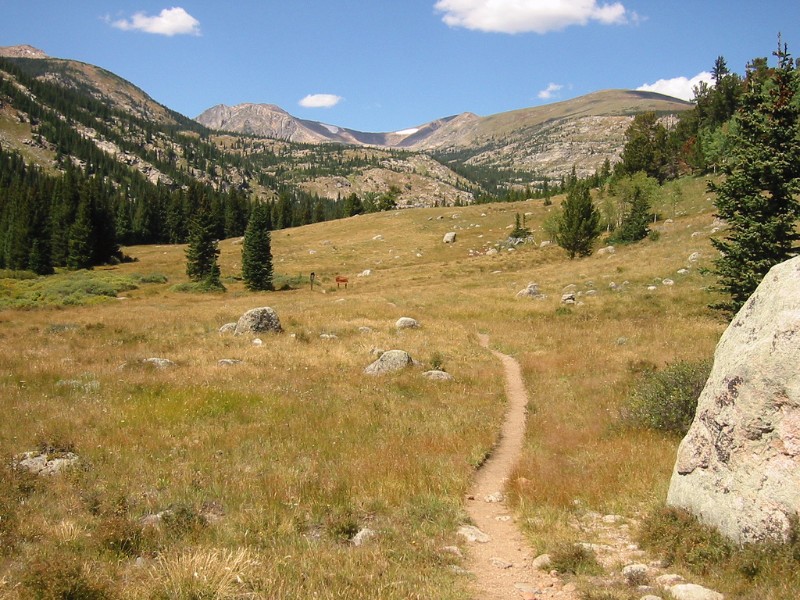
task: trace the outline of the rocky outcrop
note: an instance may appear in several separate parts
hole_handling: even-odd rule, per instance
[[[670,505],[685,508],[732,540],[743,543],[786,538],[790,530],[790,521],[800,508],[800,334],[800,261],[798,257],[774,267],[728,327],[717,346],[713,369],[699,399],[695,420],[679,448],[667,500]]]

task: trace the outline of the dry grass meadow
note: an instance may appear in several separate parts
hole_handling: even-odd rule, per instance
[[[440,548],[461,543],[454,532],[465,519],[463,498],[475,469],[492,449],[505,408],[501,365],[477,344],[475,333],[488,333],[492,345],[521,361],[531,400],[527,445],[509,491],[533,546],[541,551],[576,534],[567,524],[574,512],[589,510],[635,516],[663,501],[679,439],[621,427],[618,410],[642,367],[710,357],[725,323],[711,311],[713,276],[703,273],[713,254],[709,241],[714,218],[703,180],[686,180],[664,190],[658,205],[660,238],[617,249],[615,254],[570,261],[557,246],[538,248],[548,210],[540,201],[381,213],[272,233],[275,273],[294,289],[250,294],[238,280],[241,246],[234,240],[222,241],[220,265],[228,291],[223,294],[186,294],[170,289],[185,279],[184,246],[132,247],[124,250],[139,261],[95,271],[96,278],[161,274],[168,283],[143,283],[113,299],[88,305],[0,310],[0,394],[4,415],[0,427],[0,597],[58,597],[58,589],[77,589],[81,598],[307,598],[453,599],[467,597],[468,578],[452,567],[461,561]],[[218,333],[218,328],[258,305],[274,307],[286,331],[254,345],[250,337]],[[33,478],[9,467],[15,455],[39,448],[78,454],[79,464],[58,476]],[[363,375],[373,348],[406,350],[425,366],[378,378]],[[482,251],[505,238],[517,212],[524,213],[538,243],[487,257]],[[428,381],[419,373],[438,361],[456,378],[451,382]],[[561,291],[571,283],[582,293],[578,306],[562,306]],[[531,281],[548,296],[542,301],[515,297]],[[393,323],[404,315],[419,320],[421,329],[397,331]],[[167,357],[177,366],[161,370],[141,362],[148,357]],[[358,547],[350,541],[364,527],[376,534]],[[349,276],[349,288],[336,289],[335,275]],[[3,282],[3,294],[30,282]],[[441,243],[447,231],[458,232],[455,244]],[[319,279],[313,292],[306,279],[313,270]],[[243,361],[232,367],[217,366],[225,358]]]

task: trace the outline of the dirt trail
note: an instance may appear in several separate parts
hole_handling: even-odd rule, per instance
[[[473,595],[474,600],[543,599],[574,600],[578,597],[572,585],[563,586],[561,579],[530,567],[534,557],[503,498],[505,484],[520,456],[524,441],[528,398],[519,365],[511,356],[490,350],[502,362],[505,372],[505,386],[508,399],[508,408],[498,443],[491,456],[477,473],[468,497],[466,509],[475,526],[490,538],[487,542],[470,542],[466,567],[474,574]],[[489,336],[478,334],[480,345],[489,349]]]

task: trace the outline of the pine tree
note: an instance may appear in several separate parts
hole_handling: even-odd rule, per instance
[[[785,46],[774,53],[778,60],[777,68],[766,71],[751,67],[747,75],[745,92],[741,95],[741,106],[734,118],[734,125],[731,129],[734,140],[729,158],[724,167],[725,182],[709,187],[716,195],[717,215],[729,223],[726,238],[711,241],[722,254],[715,262],[720,288],[730,296],[730,301],[717,306],[732,312],[738,311],[755,289],[771,267],[797,254],[795,243],[800,237],[795,226],[800,213],[797,196],[800,191],[800,77]]]
[[[189,233],[189,245],[186,251],[187,262],[186,273],[192,281],[202,284],[204,288],[211,290],[224,290],[220,277],[220,270],[217,263],[219,253],[215,236],[216,224],[210,208],[206,202],[202,202],[198,208],[190,224]]]
[[[76,219],[69,229],[68,246],[68,253],[66,261],[67,267],[72,270],[85,269],[91,268],[92,264],[93,246],[94,246],[92,234],[91,209],[88,199],[81,199],[78,209]]]
[[[271,246],[271,236],[270,231],[271,227],[270,210],[266,204],[259,203],[254,206],[245,231],[242,250],[242,276],[248,289],[255,291],[265,291],[273,289],[272,277],[273,273]]]
[[[599,233],[599,213],[593,204],[588,186],[584,182],[579,182],[570,189],[562,206],[563,211],[556,236],[556,242],[568,252],[570,260],[577,256],[587,256],[591,253],[593,244]]]

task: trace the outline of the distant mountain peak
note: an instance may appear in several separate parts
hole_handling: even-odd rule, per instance
[[[27,58],[40,59],[49,58],[47,54],[41,50],[30,45],[21,45],[0,47],[0,56],[11,58]]]

